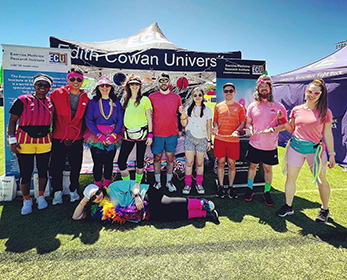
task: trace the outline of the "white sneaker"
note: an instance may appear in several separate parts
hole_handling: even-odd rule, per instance
[[[188,195],[190,193],[191,187],[192,186],[187,185],[183,188],[182,193]]]
[[[38,209],[41,210],[47,208],[48,204],[45,199],[44,196],[39,196],[36,198],[36,202],[38,205]]]
[[[53,202],[52,200],[52,205],[61,204],[63,203],[62,192],[63,191],[57,191],[56,193],[55,191]]]
[[[21,214],[24,215],[26,215],[32,213],[32,199],[28,200],[23,200],[23,206],[21,210]]]
[[[198,194],[205,194],[205,190],[202,185],[196,185],[196,189]]]
[[[70,192],[70,202],[74,202],[80,199],[80,197],[78,193],[77,192],[77,188],[74,192]]]
[[[168,181],[166,185],[170,193],[171,192],[175,192],[177,190],[175,186],[173,185],[172,181]]]
[[[158,191],[161,187],[161,183],[160,182],[156,182],[153,187],[157,189]]]

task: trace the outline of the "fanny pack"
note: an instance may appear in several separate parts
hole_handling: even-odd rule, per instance
[[[297,138],[293,136],[291,139],[290,144],[291,147],[296,151],[302,154],[309,154],[314,153],[316,152],[316,148],[322,143],[320,142],[317,144],[311,141],[302,140]]]
[[[125,127],[124,135],[124,139],[129,140],[134,140],[132,141],[139,140],[143,140],[147,138],[148,132],[148,127],[146,124],[146,126],[139,128],[133,129],[129,129]]]
[[[24,131],[24,132],[28,133],[30,137],[35,138],[42,138],[48,135],[50,131],[51,126],[20,126],[18,127]]]

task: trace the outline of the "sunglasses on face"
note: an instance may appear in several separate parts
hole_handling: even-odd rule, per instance
[[[161,79],[160,78],[159,83],[167,83],[170,81],[167,79]]]
[[[313,92],[310,90],[306,90],[306,93],[311,94],[313,94],[317,96],[321,94],[322,92],[321,91]]]
[[[35,84],[37,87],[50,88],[50,85],[47,83],[37,83]]]
[[[136,83],[129,83],[129,86],[140,86],[140,84]]]
[[[109,88],[112,86],[107,84],[103,84],[98,86],[102,88],[103,87]]]
[[[71,82],[75,82],[76,79],[78,81],[76,82],[81,82],[84,80],[82,78],[78,77],[70,77],[69,80]]]
[[[232,89],[230,90],[224,90],[224,93],[233,93],[235,91]]]
[[[202,97],[202,94],[194,94],[193,96],[194,98],[198,97]]]
[[[93,202],[97,197],[98,196],[102,193],[102,189],[98,189],[96,193],[92,196],[90,197],[90,201]]]

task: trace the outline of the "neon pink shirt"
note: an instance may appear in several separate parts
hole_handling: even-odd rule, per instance
[[[317,144],[320,142],[323,136],[324,126],[327,123],[332,123],[332,113],[330,109],[327,110],[326,118],[323,124],[319,115],[319,111],[316,109],[312,110],[307,108],[306,109],[304,104],[293,108],[290,115],[290,119],[295,118],[295,129],[292,135],[301,140],[311,141]]]
[[[180,96],[173,92],[168,93],[170,94],[162,94],[160,91],[150,94],[149,98],[152,104],[153,108],[153,136],[166,137],[172,136],[178,134],[178,118],[177,114],[178,112],[178,108],[182,105]]]
[[[253,102],[248,106],[247,111],[247,118],[252,120],[251,124],[255,133],[259,132],[265,129],[278,126],[277,111],[280,110],[282,111],[286,120],[287,120],[287,113],[285,107],[280,103],[275,101],[273,102],[264,102],[256,103],[258,102]],[[273,132],[275,133],[257,134],[250,137],[249,144],[257,149],[264,150],[273,150],[277,148],[278,144],[278,132]]]

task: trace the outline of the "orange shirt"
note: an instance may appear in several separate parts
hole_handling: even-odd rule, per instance
[[[213,122],[217,122],[218,126],[218,135],[216,135],[215,138],[226,142],[239,142],[239,137],[224,137],[219,135],[231,135],[241,123],[245,121],[245,111],[242,105],[241,105],[236,102],[228,106],[225,101],[218,103],[215,107],[214,118]]]

